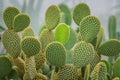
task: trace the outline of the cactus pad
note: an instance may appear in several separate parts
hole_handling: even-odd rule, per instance
[[[3,14],[3,18],[5,23],[8,28],[9,29],[13,29],[13,25],[14,17],[18,14],[20,13],[18,9],[16,7],[10,6],[11,7],[7,7],[4,11]]]
[[[98,49],[98,53],[106,56],[114,56],[119,54],[120,52],[120,41],[115,39],[111,39],[107,41],[102,44],[101,45]]]
[[[23,38],[27,36],[34,36],[34,32],[33,32],[32,28],[28,27],[26,28],[22,31],[22,38]]]
[[[40,52],[41,48],[41,45],[39,41],[38,42],[38,38],[37,40],[36,38],[32,36],[27,36],[29,37],[25,37],[21,42],[21,47],[24,53],[29,57],[34,55]]]
[[[79,29],[81,36],[83,40],[88,42],[92,41],[96,36],[97,38],[97,35],[99,31],[101,26],[100,22],[98,18],[94,16],[88,16],[84,18],[83,18],[81,22],[80,23]]]
[[[105,63],[101,62],[99,62],[95,67],[91,74],[91,80],[106,80],[107,70]]]
[[[56,28],[55,33],[55,37],[56,41],[60,42],[64,44],[68,41],[70,35],[70,31],[69,26],[68,26],[64,23],[60,23]]]
[[[8,58],[3,56],[0,56],[0,78],[7,76],[11,71],[12,69],[12,64]]]
[[[30,19],[28,15],[23,13],[19,13],[21,14],[16,15],[14,19],[13,28],[16,32],[22,31],[23,30],[27,27],[28,27],[30,23]]]
[[[64,65],[66,61],[66,52],[65,48],[61,43],[57,42],[53,42],[49,44],[48,44],[46,48],[46,55],[47,61],[54,65],[58,67],[60,67]]]
[[[46,28],[48,28],[50,30],[54,29],[60,21],[60,16],[61,18],[59,6],[58,8],[56,5],[52,5],[50,6],[49,6],[46,12],[45,20],[46,24]]]
[[[74,47],[73,48],[73,61],[74,65],[78,67],[82,67],[89,63],[93,60],[95,54],[94,47],[89,43],[83,41],[79,41],[81,42],[76,43]]]
[[[79,25],[82,19],[87,16],[90,15],[90,10],[89,6],[85,3],[79,3],[78,6],[77,4],[73,10],[73,19],[76,24]]]
[[[13,57],[18,57],[19,56],[21,52],[20,43],[20,38],[18,34],[12,30],[5,30],[2,35],[2,41],[3,45],[9,54]]]
[[[64,65],[63,68],[62,66],[58,72],[58,78],[61,80],[78,80],[78,74],[77,67],[76,69],[73,65],[69,64]]]

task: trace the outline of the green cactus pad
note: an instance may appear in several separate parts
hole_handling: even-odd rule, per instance
[[[63,68],[62,66],[58,72],[58,78],[61,80],[78,80],[78,74],[79,74],[77,70],[78,69],[73,66],[74,65],[69,64],[64,65]]]
[[[27,36],[34,36],[34,30],[33,32],[32,28],[28,27],[26,28],[22,31],[22,38],[26,37]]]
[[[11,7],[7,7],[4,11],[3,14],[3,18],[5,23],[8,28],[9,29],[13,29],[13,25],[14,17],[18,14],[20,13],[18,9],[15,7],[13,6],[9,6]]]
[[[87,65],[86,66],[84,76],[84,80],[89,80],[90,74],[90,64],[89,64]]]
[[[7,76],[11,71],[12,69],[12,64],[8,58],[4,56],[0,56],[0,78]]]
[[[8,79],[13,80],[19,80],[19,78],[18,71],[14,69],[13,68],[8,76]]]
[[[27,56],[25,63],[26,63],[25,66],[25,73],[28,80],[30,80],[34,79],[35,75],[36,77],[37,70],[36,72],[35,61],[34,56],[32,56],[28,58]]]
[[[65,43],[65,47],[68,51],[69,50],[73,47],[77,40],[77,34],[74,29],[70,27],[70,35],[68,40],[66,44]]]
[[[59,7],[61,11],[62,13],[63,11],[63,13],[65,17],[64,16],[64,21],[67,25],[71,25],[72,21],[72,19],[71,12],[69,8],[66,4],[62,3],[59,5]]]
[[[115,39],[111,39],[107,41],[102,44],[101,45],[98,49],[98,53],[106,56],[114,56],[119,54],[120,52],[120,41]]]
[[[105,63],[101,62],[99,62],[95,67],[91,74],[91,80],[106,80],[107,70]]]
[[[66,52],[65,48],[61,43],[57,42],[53,42],[49,44],[48,44],[46,48],[46,55],[47,61],[53,65],[57,66],[55,67],[60,67],[64,65],[66,61]]]
[[[79,25],[82,19],[87,16],[90,15],[90,10],[89,6],[85,3],[79,3],[78,6],[77,4],[73,10],[73,19],[76,24]]]
[[[53,32],[48,30],[49,29],[44,29],[41,33],[39,37],[39,39],[42,45],[42,49],[45,49],[48,44],[53,41],[54,41],[54,33]]]
[[[36,69],[36,70],[40,70],[38,69],[42,67],[42,64],[43,66],[46,61],[46,59],[45,54],[44,54],[41,52],[37,54],[33,57],[35,57]]]
[[[110,70],[110,63],[106,60],[102,60],[100,61],[106,64],[107,72],[111,71]]]
[[[56,41],[60,42],[64,44],[68,41],[70,35],[70,31],[69,26],[68,26],[64,23],[60,23],[56,28],[55,33],[55,37]]]
[[[45,18],[46,28],[48,28],[50,30],[54,29],[60,21],[60,16],[61,18],[59,6],[58,8],[56,5],[52,5],[50,6],[49,6],[46,12]]]
[[[16,15],[14,19],[13,28],[16,32],[22,31],[23,30],[27,27],[28,27],[30,23],[30,19],[28,15],[24,13],[19,13],[21,14]]]
[[[91,42],[96,36],[97,38],[97,35],[99,31],[101,26],[100,22],[98,18],[94,16],[88,16],[83,19],[82,20],[80,23],[79,29],[81,36],[84,41]]]
[[[18,57],[20,55],[21,51],[20,42],[20,38],[18,34],[12,30],[5,30],[2,35],[2,42],[4,47],[7,51],[12,57]]]
[[[113,66],[113,76],[115,77],[119,77],[120,79],[120,57],[118,57]]]
[[[96,52],[94,56],[94,57],[92,61],[91,63],[90,61],[90,67],[91,69],[90,68],[91,72],[92,72],[95,66],[100,62],[101,58]]]
[[[95,54],[94,47],[89,43],[83,41],[79,41],[81,42],[76,43],[74,47],[73,48],[73,61],[74,65],[78,67],[82,67],[86,65],[91,62],[92,62],[93,59]]]
[[[29,57],[34,55],[40,52],[41,48],[41,45],[39,41],[38,42],[38,38],[37,40],[36,38],[32,36],[27,36],[29,37],[24,37],[26,38],[22,39],[21,43],[21,47],[24,53]]]

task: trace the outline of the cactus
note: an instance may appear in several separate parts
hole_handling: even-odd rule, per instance
[[[23,13],[19,13],[21,14],[16,15],[13,22],[13,29],[17,32],[24,30],[27,26],[28,27],[30,23],[30,19],[28,15]]]
[[[87,16],[90,15],[90,10],[89,6],[85,3],[80,3],[76,5],[73,10],[73,19],[76,24],[79,25],[82,19]]]
[[[57,66],[55,67],[60,67],[64,65],[66,61],[66,52],[65,48],[61,43],[57,42],[54,42],[50,43],[48,46],[47,44],[46,51],[46,55],[47,61],[53,65]]]
[[[32,36],[27,36],[29,37],[24,37],[26,38],[22,39],[21,43],[21,47],[24,53],[29,57],[39,53],[41,49],[41,45],[39,41],[38,42],[38,38],[37,40],[36,38]],[[28,44],[29,44],[29,45],[28,46]]]
[[[2,56],[0,56],[0,78],[7,76],[9,73],[10,75],[10,73],[12,69],[12,64],[8,57]]]
[[[113,76],[115,77],[119,77],[120,79],[120,57],[118,57],[113,66]]]
[[[73,61],[74,65],[78,67],[82,67],[85,66],[85,65],[90,63],[93,59],[95,54],[94,47],[89,43],[83,41],[79,41],[81,42],[76,43],[73,48]]]
[[[50,30],[54,29],[60,21],[60,16],[61,18],[59,6],[58,8],[56,5],[52,5],[50,6],[49,6],[46,12],[45,18],[46,28]]]
[[[67,24],[61,23],[56,27],[55,32],[55,37],[56,41],[60,42],[64,44],[68,41],[70,33],[70,31],[69,26],[65,25]]]
[[[34,34],[33,30],[29,27],[25,28],[22,32],[22,38],[25,38],[27,36],[34,36]]]
[[[99,31],[101,26],[100,22],[98,18],[94,16],[88,16],[84,18],[83,18],[81,22],[80,23],[79,29],[82,39],[83,40],[89,42],[93,40],[97,35]]]
[[[61,80],[77,80],[78,78],[78,74],[77,67],[76,69],[73,65],[67,64],[63,66],[63,68],[62,66],[58,72],[58,78]]]
[[[13,27],[14,17],[20,13],[20,12],[17,8],[13,6],[10,6],[6,8],[3,13],[3,18],[5,23],[8,28],[9,29],[13,29]]]
[[[20,38],[18,34],[12,30],[5,30],[2,35],[2,42],[4,46],[4,47],[7,51],[12,57],[18,57],[20,55],[21,51],[20,42]]]
[[[120,41],[115,39],[111,39],[107,41],[102,44],[101,45],[98,49],[98,53],[106,56],[114,56],[119,54],[120,52],[120,47],[119,49],[120,45]]]
[[[44,29],[41,33],[39,37],[39,41],[40,41],[42,45],[42,49],[44,50],[48,44],[52,42],[53,40],[54,42],[54,35],[53,31],[49,31],[48,29]]]
[[[105,63],[101,62],[99,62],[95,67],[91,74],[91,80],[105,80],[106,79],[107,69]]]
[[[90,64],[88,64],[85,69],[84,80],[89,80],[90,74]]]

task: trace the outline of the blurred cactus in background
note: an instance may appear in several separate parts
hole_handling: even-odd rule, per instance
[[[9,6],[5,8],[2,12],[3,20],[5,24],[6,28],[1,28],[2,32],[1,37],[2,44],[7,53],[4,54],[0,53],[0,80],[119,80],[120,78],[120,56],[119,58],[120,50],[120,33],[116,31],[116,20],[117,22],[116,16],[113,16],[113,15],[109,17],[108,25],[109,39],[107,39],[103,40],[105,35],[104,31],[104,27],[102,25],[101,21],[98,16],[93,15],[91,10],[88,4],[84,2],[79,3],[74,6],[72,10],[71,11],[67,5],[63,3],[58,5],[52,4],[46,9],[43,26],[41,27],[37,23],[38,12],[36,10],[40,8],[41,5],[39,3],[43,0],[39,0],[36,8],[33,8],[34,4],[34,0],[29,0],[27,5],[27,1],[24,1],[24,4],[20,10],[20,6],[17,1],[13,0],[14,1],[9,1],[18,6],[18,8],[14,6]],[[39,35],[36,35],[34,29],[33,31],[34,26],[36,26],[38,31],[40,27]],[[72,19],[77,26],[77,30],[73,28],[72,23]],[[107,60],[102,59],[102,55],[110,58]],[[35,12],[35,14],[30,12],[33,11]],[[1,1],[3,4],[2,0]],[[34,17],[32,16],[35,15]]]

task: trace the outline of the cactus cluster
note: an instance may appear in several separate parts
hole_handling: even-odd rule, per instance
[[[118,39],[112,38],[103,42],[104,34],[104,29],[98,17],[91,15],[91,12],[89,6],[85,3],[78,3],[74,8],[72,12],[72,17],[71,16],[71,13],[68,7],[64,4],[58,5],[60,6],[54,5],[50,5],[46,11],[45,20],[45,24],[41,31],[40,32],[39,36],[35,36],[34,32],[30,26],[29,27],[30,22],[30,18],[27,14],[23,13],[22,13],[15,7],[11,6],[6,8],[3,12],[3,18],[6,25],[8,29],[5,30],[2,34],[2,41],[3,45],[7,52],[8,53],[4,55],[0,55],[0,80],[113,80],[119,80],[120,76],[120,57],[116,60],[113,66],[110,65],[108,61],[102,60],[101,61],[101,57],[102,55],[109,56],[118,56],[120,52],[120,42]],[[77,30],[76,30],[70,26],[71,23],[71,17],[78,26]],[[115,19],[110,18],[113,22],[109,24],[109,31],[113,25],[115,21],[113,20]],[[112,75],[110,74],[109,73],[110,67],[113,67]],[[116,33],[112,32],[111,31],[111,36]],[[19,32],[22,32],[22,35],[19,34]]]

